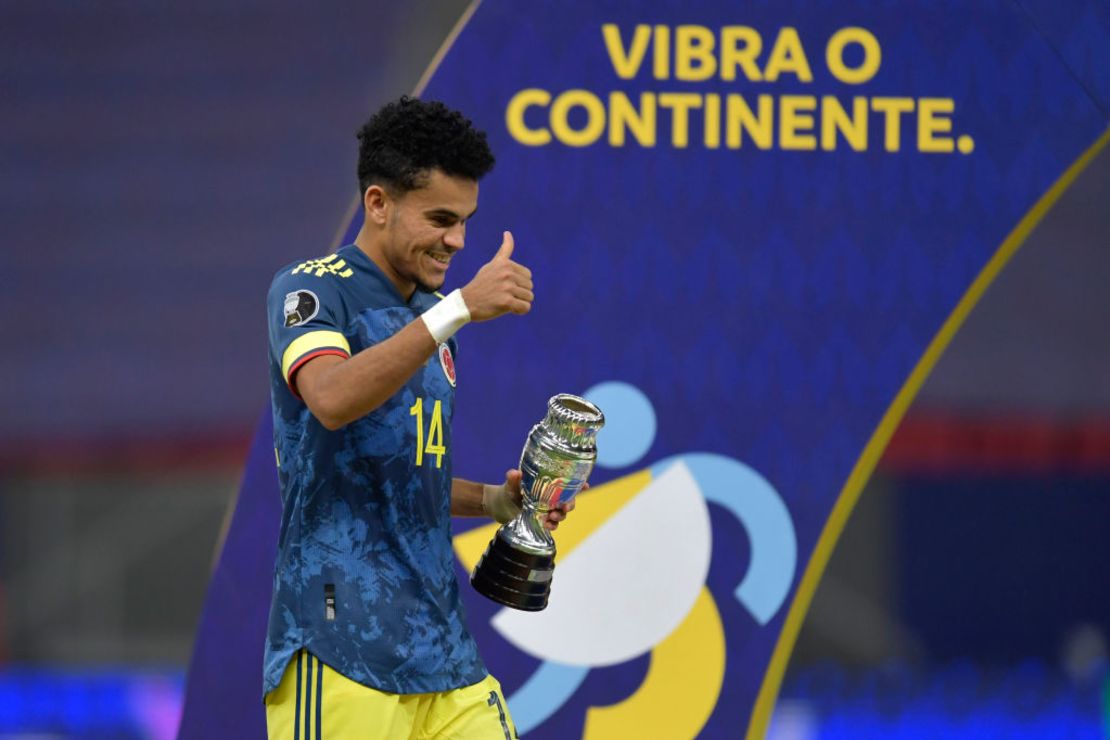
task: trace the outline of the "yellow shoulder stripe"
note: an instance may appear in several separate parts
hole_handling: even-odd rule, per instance
[[[338,332],[323,330],[308,333],[299,337],[290,344],[283,354],[282,361],[282,375],[288,383],[290,369],[298,359],[311,352],[322,349],[329,348],[341,349],[350,356],[350,349],[349,344],[344,336]]]
[[[302,272],[320,277],[329,274],[344,278],[352,276],[353,272],[346,264],[344,259],[337,259],[338,254],[332,254],[322,258],[308,260],[298,265],[292,270],[290,274],[297,274]]]

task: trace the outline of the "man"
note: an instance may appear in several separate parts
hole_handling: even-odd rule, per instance
[[[503,523],[519,512],[520,471],[509,471],[502,485],[483,485],[451,477],[451,427],[458,346],[453,334],[466,324],[529,311],[534,296],[530,270],[512,260],[514,241],[508,231],[494,257],[461,289],[438,295],[453,255],[463,248],[466,225],[477,209],[478,183],[495,162],[484,137],[462,115],[439,104],[405,98],[384,107],[361,129],[358,173],[365,221],[354,242],[329,256],[292,264],[278,273],[269,292],[269,338],[275,445],[284,505],[264,666],[264,690],[270,738],[510,738],[516,735],[498,682],[488,675],[465,624],[450,539],[449,516],[489,516]],[[553,530],[573,505],[552,512],[544,525]]]

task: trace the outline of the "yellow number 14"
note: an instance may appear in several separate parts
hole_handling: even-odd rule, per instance
[[[441,400],[435,400],[432,412],[432,417],[427,433],[427,441],[425,445],[425,436],[423,414],[423,398],[417,398],[415,403],[410,409],[410,415],[416,417],[416,433],[417,437],[415,462],[416,466],[422,466],[424,455],[434,455],[436,459],[436,469],[441,468],[442,459],[447,450],[443,444],[443,431],[442,404]]]

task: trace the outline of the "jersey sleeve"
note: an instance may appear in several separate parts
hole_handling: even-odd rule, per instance
[[[270,355],[272,360],[280,369],[282,377],[294,395],[300,397],[296,387],[296,373],[310,360],[323,355],[351,356],[350,344],[342,331],[347,324],[344,304],[334,278],[317,276],[309,272],[288,269],[278,274],[271,286],[267,301]]]

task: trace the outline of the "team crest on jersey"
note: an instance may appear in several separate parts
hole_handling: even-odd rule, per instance
[[[317,315],[320,303],[318,297],[312,291],[304,290],[299,290],[286,294],[284,301],[285,327],[289,328],[299,326],[309,321]]]
[[[456,386],[456,371],[453,357],[448,344],[444,343],[439,345],[438,353],[440,362],[446,377],[453,388]]]

